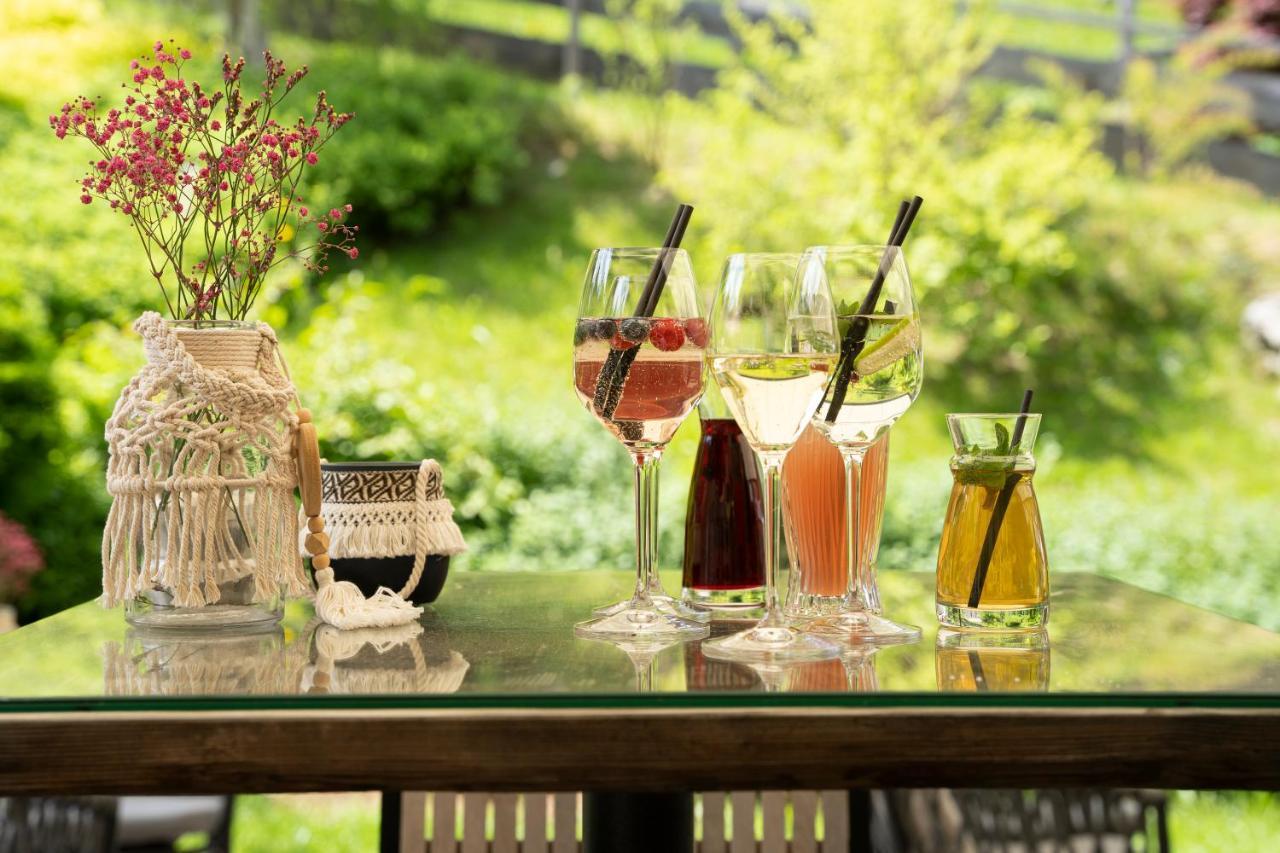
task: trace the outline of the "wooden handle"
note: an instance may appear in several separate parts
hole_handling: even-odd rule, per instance
[[[322,500],[322,482],[320,456],[317,435],[314,425],[307,420],[300,420],[297,435],[297,462],[300,493],[305,515],[312,517],[320,515]]]

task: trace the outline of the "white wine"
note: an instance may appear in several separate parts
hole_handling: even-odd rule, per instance
[[[784,452],[792,446],[812,416],[823,395],[829,374],[836,361],[835,353],[811,353],[791,355],[723,355],[712,358],[712,369],[726,401],[751,446],[758,452]]]
[[[834,422],[828,422],[827,417],[835,384],[831,383],[814,419],[814,426],[835,444],[869,444],[891,427],[912,404],[922,385],[923,363],[918,319],[906,316],[884,315],[862,315],[867,324],[866,343],[855,361],[854,371],[841,407]],[[852,315],[840,315],[839,320],[841,330],[858,318]]]

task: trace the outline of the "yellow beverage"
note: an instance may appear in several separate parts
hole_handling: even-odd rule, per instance
[[[1017,480],[999,531],[981,595],[980,606],[984,608],[1027,608],[1043,603],[1048,598],[1048,566],[1037,501],[1032,486],[1032,474],[1028,472],[1014,472]],[[956,481],[953,486],[938,558],[937,598],[939,602],[958,607],[968,607],[975,573],[1001,489],[982,484]]]
[[[1049,589],[1048,563],[1037,499],[1033,485],[1035,461],[1030,452],[1034,431],[1019,446],[1009,447],[1010,430],[1000,425],[1000,444],[994,448],[963,442],[952,423],[958,451],[951,464],[954,481],[942,533],[937,564],[937,612],[940,622],[946,626],[1021,629],[1040,627],[1047,622]],[[997,416],[949,416],[963,421],[990,420]],[[976,433],[985,423],[970,431]]]

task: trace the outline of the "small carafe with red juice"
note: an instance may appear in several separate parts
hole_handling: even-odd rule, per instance
[[[756,607],[762,605],[765,580],[763,537],[764,516],[761,501],[761,482],[755,455],[716,387],[709,385],[698,408],[701,422],[701,435],[689,494],[684,543],[683,598],[688,604],[714,608]]]

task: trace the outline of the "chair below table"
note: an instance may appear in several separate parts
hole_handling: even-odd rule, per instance
[[[1132,851],[1134,838],[1144,838],[1143,851],[1169,850],[1164,793],[1156,791],[1048,790],[1043,791],[939,790],[876,792],[868,799],[843,791],[770,791],[704,792],[693,795],[694,849],[699,853],[845,853],[868,843],[854,843],[853,835],[869,840],[874,851],[1024,850],[1037,848],[1039,842],[1082,843],[1089,849]],[[383,849],[405,853],[577,853],[583,849],[584,797],[577,793],[418,793],[399,794],[398,822],[385,833]],[[855,819],[868,825],[850,827],[851,804]]]

